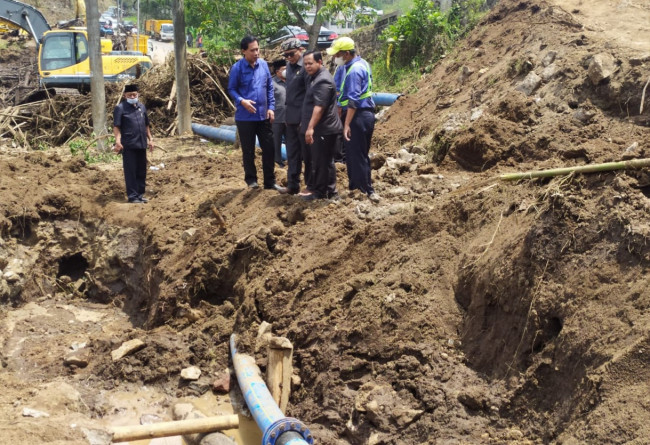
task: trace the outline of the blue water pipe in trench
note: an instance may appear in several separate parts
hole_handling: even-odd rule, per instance
[[[262,445],[312,445],[314,441],[310,430],[298,419],[286,417],[282,412],[271,395],[265,383],[261,377],[261,372],[253,357],[238,352],[236,345],[236,337],[233,333],[230,338],[230,346],[234,369],[240,387],[247,405],[258,426],[263,433]]]

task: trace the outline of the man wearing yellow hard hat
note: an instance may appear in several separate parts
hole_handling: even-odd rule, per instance
[[[341,119],[344,124],[343,132],[347,171],[350,190],[358,189],[369,196],[371,201],[376,202],[380,199],[372,186],[370,160],[368,155],[375,124],[375,104],[372,97],[372,74],[369,64],[357,54],[354,41],[348,37],[339,37],[326,52],[335,57],[335,63],[340,66],[335,81],[338,91],[338,105],[341,109]]]

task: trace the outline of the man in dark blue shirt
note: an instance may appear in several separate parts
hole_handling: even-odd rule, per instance
[[[272,126],[275,106],[273,83],[267,62],[259,59],[259,42],[254,36],[245,36],[241,42],[241,49],[244,57],[235,63],[231,69],[229,79],[228,90],[236,104],[235,119],[240,138],[246,184],[251,188],[258,188],[257,177],[257,171],[255,165],[255,140],[257,136],[262,152],[262,164],[265,189],[274,189],[281,193],[286,193],[286,189],[276,184],[274,169],[274,152]]]
[[[372,96],[372,76],[369,64],[356,53],[354,41],[348,37],[341,37],[333,42],[332,46],[327,49],[327,53],[344,62],[344,71],[338,77],[341,81],[338,101],[338,105],[342,108],[341,119],[344,124],[343,132],[347,170],[350,190],[358,189],[367,195],[374,202],[378,202],[380,198],[372,186],[370,161],[368,155],[374,130],[375,120],[374,112],[375,106]]]
[[[144,197],[146,181],[147,164],[146,153],[147,146],[153,152],[153,139],[150,131],[149,120],[145,106],[138,101],[138,90],[136,84],[125,85],[124,100],[114,108],[113,117],[114,123],[113,132],[116,140],[114,150],[122,155],[127,196],[129,203],[145,203],[149,201]]]

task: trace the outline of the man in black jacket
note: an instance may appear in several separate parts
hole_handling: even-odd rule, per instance
[[[123,165],[128,203],[145,203],[149,201],[144,197],[147,169],[146,148],[153,152],[153,139],[150,131],[149,120],[145,106],[138,101],[138,90],[136,85],[130,84],[125,86],[124,99],[120,104],[115,107],[113,115],[114,119],[113,133],[116,141],[114,151],[122,154]]]
[[[310,154],[299,131],[302,109],[306,88],[306,80],[308,76],[304,70],[302,56],[304,49],[299,39],[291,38],[281,44],[283,55],[288,63],[286,69],[286,109],[285,113],[286,131],[286,142],[288,169],[287,174],[287,192],[293,194],[298,194],[300,190],[300,177],[304,161],[304,177],[307,190],[302,192],[307,195],[311,185],[311,159]]]
[[[311,194],[302,196],[304,200],[331,198],[337,196],[336,185],[336,170],[334,161],[337,139],[343,128],[338,114],[337,103],[337,93],[333,76],[323,67],[322,54],[317,51],[309,51],[302,57],[305,69],[309,75],[303,107],[301,122],[301,129],[304,133],[305,141],[311,151],[312,171],[312,177]]]

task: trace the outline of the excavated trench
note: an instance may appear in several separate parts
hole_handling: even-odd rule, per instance
[[[13,259],[4,263],[5,274],[18,279],[5,280],[9,289],[3,296],[3,300],[19,304],[46,298],[82,299],[92,303],[110,304],[120,307],[129,315],[134,327],[145,327],[148,315],[148,308],[157,297],[161,274],[155,269],[156,255],[147,237],[141,229],[111,226],[100,220],[92,222],[68,219],[31,218],[27,216],[14,218],[4,245],[5,252],[14,252]]]

